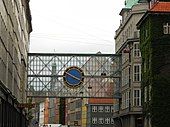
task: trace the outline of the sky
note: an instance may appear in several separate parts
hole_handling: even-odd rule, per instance
[[[30,0],[30,6],[32,17],[32,24],[33,30],[30,36],[30,52],[49,53],[96,53],[100,51],[102,53],[114,53],[115,46],[115,42],[114,38],[115,34],[115,30],[119,27],[121,18],[119,15],[119,13],[124,6],[124,0],[66,0]]]

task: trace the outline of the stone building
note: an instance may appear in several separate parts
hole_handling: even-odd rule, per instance
[[[139,29],[138,31],[136,25],[141,18],[148,9],[148,5],[147,1],[139,1],[127,0],[126,3],[126,7],[121,10],[120,14],[122,18],[121,23],[119,27],[116,31],[115,38],[115,42],[116,54],[121,54],[122,56],[122,74],[120,86],[118,86],[114,87],[119,89],[115,91],[115,97],[117,100],[115,105],[114,116],[115,126],[118,127],[142,127],[143,123],[142,116],[141,92],[141,55],[139,47]]]
[[[142,101],[143,109],[144,123],[144,127],[164,127],[169,126],[170,111],[169,107],[170,101],[170,66],[170,0],[149,0],[150,4],[149,9],[142,18],[137,25],[140,30],[140,46],[142,58]]]
[[[26,92],[27,74],[27,55],[29,48],[29,35],[32,30],[31,22],[31,18],[29,6],[29,0],[0,0],[0,126],[2,127],[6,127],[10,126],[15,127],[24,127],[27,123],[25,116],[22,112],[23,111],[17,107],[21,103],[25,103],[26,101],[26,95],[25,90]]]
[[[113,116],[114,108],[113,103],[114,105],[114,99],[105,99],[101,98],[97,99],[95,98],[91,98],[88,100],[87,109],[87,116],[86,121],[87,119],[87,123],[86,127],[113,127],[114,123],[114,120],[112,116]]]

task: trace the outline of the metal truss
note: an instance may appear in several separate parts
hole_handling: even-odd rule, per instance
[[[35,53],[29,53],[28,56],[28,75],[27,96],[30,97],[55,97],[78,98],[113,98],[114,88],[114,86],[119,86],[120,78],[120,73],[121,58],[119,55],[111,54],[57,54]],[[63,81],[64,75],[65,70],[72,66],[80,67],[84,74],[83,77],[83,82],[79,87],[73,88],[67,86]]]

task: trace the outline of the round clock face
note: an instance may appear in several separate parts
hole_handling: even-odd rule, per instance
[[[65,84],[70,87],[74,88],[79,86],[83,83],[84,79],[84,74],[81,68],[75,67],[77,66],[73,66],[68,68],[64,71],[64,78],[63,76],[64,82]]]

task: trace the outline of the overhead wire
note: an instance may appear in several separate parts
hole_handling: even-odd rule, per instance
[[[38,37],[45,37],[50,38],[50,37],[55,39],[56,38],[64,38],[73,39],[77,39],[88,40],[86,41],[91,40],[101,42],[103,42],[103,40],[93,38],[81,37],[78,35],[74,37],[72,34],[70,38],[69,35],[68,37],[69,33],[66,37],[66,35],[62,36],[57,36],[57,34],[51,35],[53,34],[34,34],[31,36]],[[112,45],[115,43],[109,43],[108,41],[107,45]],[[105,42],[104,42],[105,44],[107,43]],[[96,42],[96,44],[97,44],[97,43]]]
[[[85,32],[79,29],[74,27],[67,24],[64,24],[60,22],[56,22],[56,19],[53,19],[51,17],[50,18],[48,18],[48,21],[52,21],[58,24],[63,25],[63,26],[66,26],[67,28],[70,28],[75,30],[78,31],[87,35],[91,37],[99,39],[105,42],[107,42],[107,43],[114,43],[111,41],[106,39],[103,39],[103,38],[97,36],[89,33]],[[40,16],[44,17],[43,15],[38,14]],[[50,20],[49,20],[50,19]]]
[[[32,35],[33,38],[37,38],[41,39],[42,38],[47,39],[60,41],[71,42],[78,42],[79,44],[83,44],[88,45],[86,44],[95,45],[109,46],[109,47],[114,45],[108,44],[104,44],[94,43],[90,43],[86,41],[82,42],[84,41],[73,40],[69,40],[56,38],[49,37],[41,36],[36,36]]]

